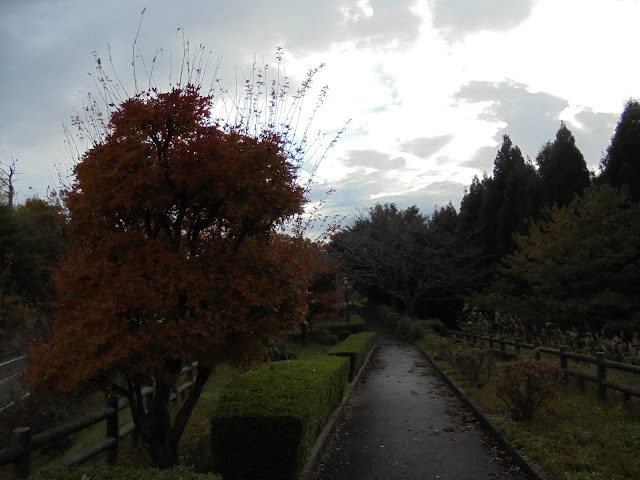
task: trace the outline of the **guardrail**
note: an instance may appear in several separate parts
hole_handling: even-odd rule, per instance
[[[562,346],[558,349],[541,346],[540,342],[524,343],[518,340],[508,339],[501,337],[494,337],[467,332],[449,330],[450,334],[457,336],[474,344],[479,340],[487,341],[491,349],[506,356],[511,355],[519,358],[521,349],[527,349],[535,352],[535,358],[539,360],[541,352],[559,357],[560,367],[565,377],[576,377],[580,382],[587,381],[598,384],[598,394],[600,398],[607,400],[607,390],[612,389],[623,393],[624,404],[628,407],[632,396],[640,398],[640,389],[627,385],[611,381],[606,377],[609,369],[627,372],[640,376],[640,366],[618,362],[606,359],[605,352],[597,352],[595,357],[570,351],[568,346]],[[568,368],[568,359],[597,365],[597,375]],[[506,345],[514,347],[514,352],[506,352]],[[498,348],[494,348],[494,344],[498,344]]]
[[[69,467],[79,465],[107,450],[107,462],[111,464],[115,463],[118,456],[120,440],[133,433],[133,441],[136,445],[139,441],[139,435],[132,420],[120,427],[119,412],[130,406],[128,399],[120,398],[116,395],[109,395],[106,399],[106,407],[94,412],[89,413],[32,436],[31,427],[20,427],[13,430],[10,447],[0,450],[0,467],[13,463],[15,470],[15,479],[25,478],[31,475],[31,453],[60,439],[78,432],[102,421],[106,421],[106,437],[94,444],[81,451],[69,456],[57,464],[54,468]],[[182,369],[180,376],[189,375],[189,380],[176,387],[174,392],[170,395],[170,400],[177,404],[179,398],[184,398],[188,390],[194,385],[197,363]],[[142,389],[142,396],[146,399],[147,407],[154,391],[153,387],[149,386]]]

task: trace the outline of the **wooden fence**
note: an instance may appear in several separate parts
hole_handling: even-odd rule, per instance
[[[32,435],[30,426],[13,429],[10,446],[0,451],[0,467],[10,464],[14,464],[15,472],[15,478],[25,478],[31,475],[31,453],[62,438],[69,436],[100,422],[106,420],[106,434],[105,438],[87,448],[68,457],[56,464],[54,468],[69,467],[79,465],[107,450],[107,462],[111,464],[115,463],[118,456],[120,440],[133,433],[133,441],[136,445],[139,441],[139,434],[136,430],[132,420],[120,427],[119,412],[130,406],[128,399],[119,397],[115,395],[109,395],[106,400],[106,407],[94,412],[86,414],[79,418],[69,421],[45,431]],[[179,376],[188,375],[188,380],[175,388],[175,392],[171,393],[170,400],[177,404],[179,398],[184,398],[188,390],[192,387],[195,380],[197,363],[190,366],[184,367]],[[148,409],[153,392],[153,387],[149,386],[142,389],[142,395],[146,400]]]
[[[474,345],[479,340],[487,341],[490,349],[506,356],[510,354],[506,349],[507,344],[515,349],[511,355],[518,358],[522,349],[527,349],[535,352],[535,358],[539,360],[542,353],[558,356],[561,369],[566,379],[570,377],[577,378],[582,386],[584,380],[598,384],[598,394],[600,398],[607,399],[607,389],[623,392],[625,406],[629,406],[631,396],[640,397],[640,389],[612,381],[607,378],[607,373],[609,369],[640,375],[640,366],[613,361],[606,359],[604,352],[597,352],[595,357],[573,352],[566,346],[562,346],[558,349],[548,348],[540,345],[540,342],[524,343],[518,340],[507,339],[503,337],[493,337],[473,333],[457,331],[449,331],[450,334],[468,341]],[[568,359],[570,359],[589,364],[595,364],[597,368],[597,374],[590,373],[568,368]],[[495,343],[498,347],[494,348]]]

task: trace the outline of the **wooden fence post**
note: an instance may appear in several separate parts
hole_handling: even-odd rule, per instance
[[[563,381],[566,385],[568,382],[568,376],[565,372],[568,368],[568,360],[566,356],[566,352],[569,350],[569,346],[560,346],[560,367],[563,373]]]
[[[597,360],[597,370],[599,385],[598,393],[600,398],[606,401],[607,397],[607,387],[602,382],[607,379],[607,370],[604,364],[605,356],[605,352],[596,352]]]
[[[519,356],[520,358],[521,349],[521,345],[520,347],[521,340],[520,338],[516,338],[515,341],[515,352],[518,358]]]
[[[107,396],[107,407],[115,409],[115,415],[108,417],[106,421],[106,437],[115,439],[115,444],[107,450],[107,463],[111,465],[115,464],[117,460],[119,451],[119,421],[118,396],[111,394]]]
[[[535,358],[536,360],[540,360],[541,358],[540,349],[539,351],[540,346],[540,342],[539,341],[535,341],[533,342],[535,353]]]
[[[499,340],[500,342],[500,351],[501,355],[504,355],[505,351],[505,349],[506,345],[504,341],[504,337],[502,335]]]
[[[195,383],[197,375],[197,368],[193,366],[192,367],[190,373],[190,379],[192,383],[192,389],[195,384]]]
[[[31,474],[31,427],[20,427],[12,430],[11,441],[12,445],[18,445],[23,449],[23,453],[14,463],[15,474],[17,478],[28,478]]]
[[[145,413],[152,409],[151,408],[153,403],[153,398],[155,395],[155,384],[154,387],[154,391],[150,393],[144,397]]]
[[[173,402],[174,406],[177,406],[179,402],[177,384],[177,382],[173,384],[170,389],[170,398],[172,392],[174,395]]]

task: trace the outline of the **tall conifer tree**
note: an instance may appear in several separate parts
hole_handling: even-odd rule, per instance
[[[632,200],[636,202],[640,201],[640,102],[631,99],[626,105],[617,126],[606,155],[601,164],[602,175],[601,180],[614,186],[629,185]]]
[[[554,142],[549,142],[542,147],[536,158],[541,183],[540,188],[541,203],[542,207],[557,205],[561,207],[570,203],[576,195],[582,192],[590,184],[590,176],[583,156],[575,143],[575,137],[562,121]]]

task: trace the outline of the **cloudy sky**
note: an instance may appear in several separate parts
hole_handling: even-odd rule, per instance
[[[229,90],[248,72],[255,57],[259,64],[274,66],[276,47],[285,49],[281,67],[295,86],[309,69],[325,64],[313,82],[318,89],[328,84],[328,95],[312,126],[330,138],[351,118],[348,128],[324,159],[316,175],[315,201],[328,189],[335,190],[324,209],[328,213],[350,214],[377,201],[419,206],[424,213],[452,201],[456,209],[473,176],[491,172],[495,154],[505,132],[532,159],[542,144],[554,137],[562,119],[568,124],[590,168],[596,170],[627,99],[640,97],[637,26],[640,21],[640,6],[637,0],[185,0],[0,0],[0,112],[0,162],[7,164],[18,158],[17,190],[21,199],[32,194],[44,195],[48,186],[59,188],[55,165],[68,165],[71,157],[65,146],[63,125],[69,126],[74,108],[81,108],[85,94],[96,90],[88,73],[94,68],[93,51],[105,59],[110,53],[123,85],[132,85],[132,45],[138,31],[142,9],[146,8],[135,48],[139,59],[151,60],[159,49],[156,78],[175,78],[185,34],[191,45],[204,44],[219,66],[217,75]],[[310,92],[310,106],[317,92]]]

